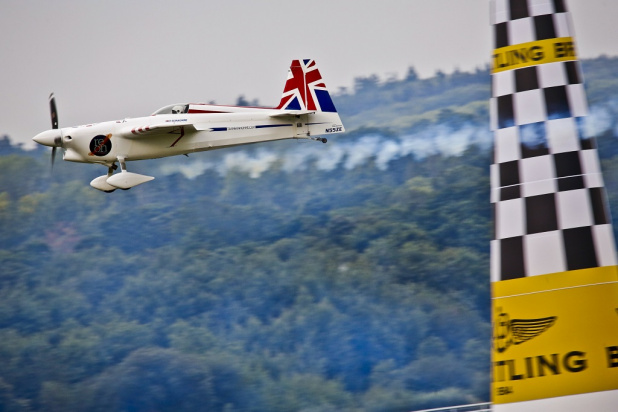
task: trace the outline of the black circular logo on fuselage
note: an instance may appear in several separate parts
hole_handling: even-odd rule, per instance
[[[91,155],[100,156],[104,156],[110,153],[112,148],[112,144],[110,139],[112,134],[106,135],[98,135],[94,137],[91,141],[89,146]]]

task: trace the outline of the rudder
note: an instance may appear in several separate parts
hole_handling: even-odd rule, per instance
[[[335,106],[318,69],[315,60],[309,59],[293,60],[288,71],[288,75],[280,102],[276,109],[285,110],[308,110],[320,112],[337,112]]]

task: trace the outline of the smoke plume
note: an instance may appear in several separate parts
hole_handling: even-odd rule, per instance
[[[291,173],[307,170],[310,165],[322,171],[331,171],[340,166],[350,170],[373,161],[378,169],[386,171],[393,160],[412,155],[419,160],[433,154],[442,154],[450,156],[460,156],[468,146],[473,144],[490,149],[493,136],[485,125],[465,124],[458,128],[442,125],[430,126],[417,133],[393,137],[387,137],[375,134],[354,137],[343,135],[330,136],[328,145],[310,141],[287,141],[214,151],[196,155],[185,161],[165,163],[161,167],[164,174],[181,173],[188,178],[193,179],[208,170],[213,170],[223,176],[232,170],[247,174],[252,178],[258,178],[265,172],[276,165],[285,172]]]

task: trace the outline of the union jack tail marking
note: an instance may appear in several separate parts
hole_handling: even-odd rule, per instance
[[[332,100],[314,60],[310,59],[294,60],[291,64],[281,100],[277,109],[286,110],[311,110],[327,112],[337,112]]]

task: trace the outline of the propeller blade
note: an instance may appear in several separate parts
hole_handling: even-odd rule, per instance
[[[58,129],[58,115],[55,100],[54,94],[52,92],[49,97],[50,111],[51,117],[52,129]],[[57,146],[52,146],[51,163],[51,169],[53,170],[54,165],[56,156]],[[59,142],[62,143],[62,140]]]
[[[57,109],[56,107],[54,94],[52,93],[49,98],[50,110],[51,115],[52,129],[58,129],[58,116]]]

